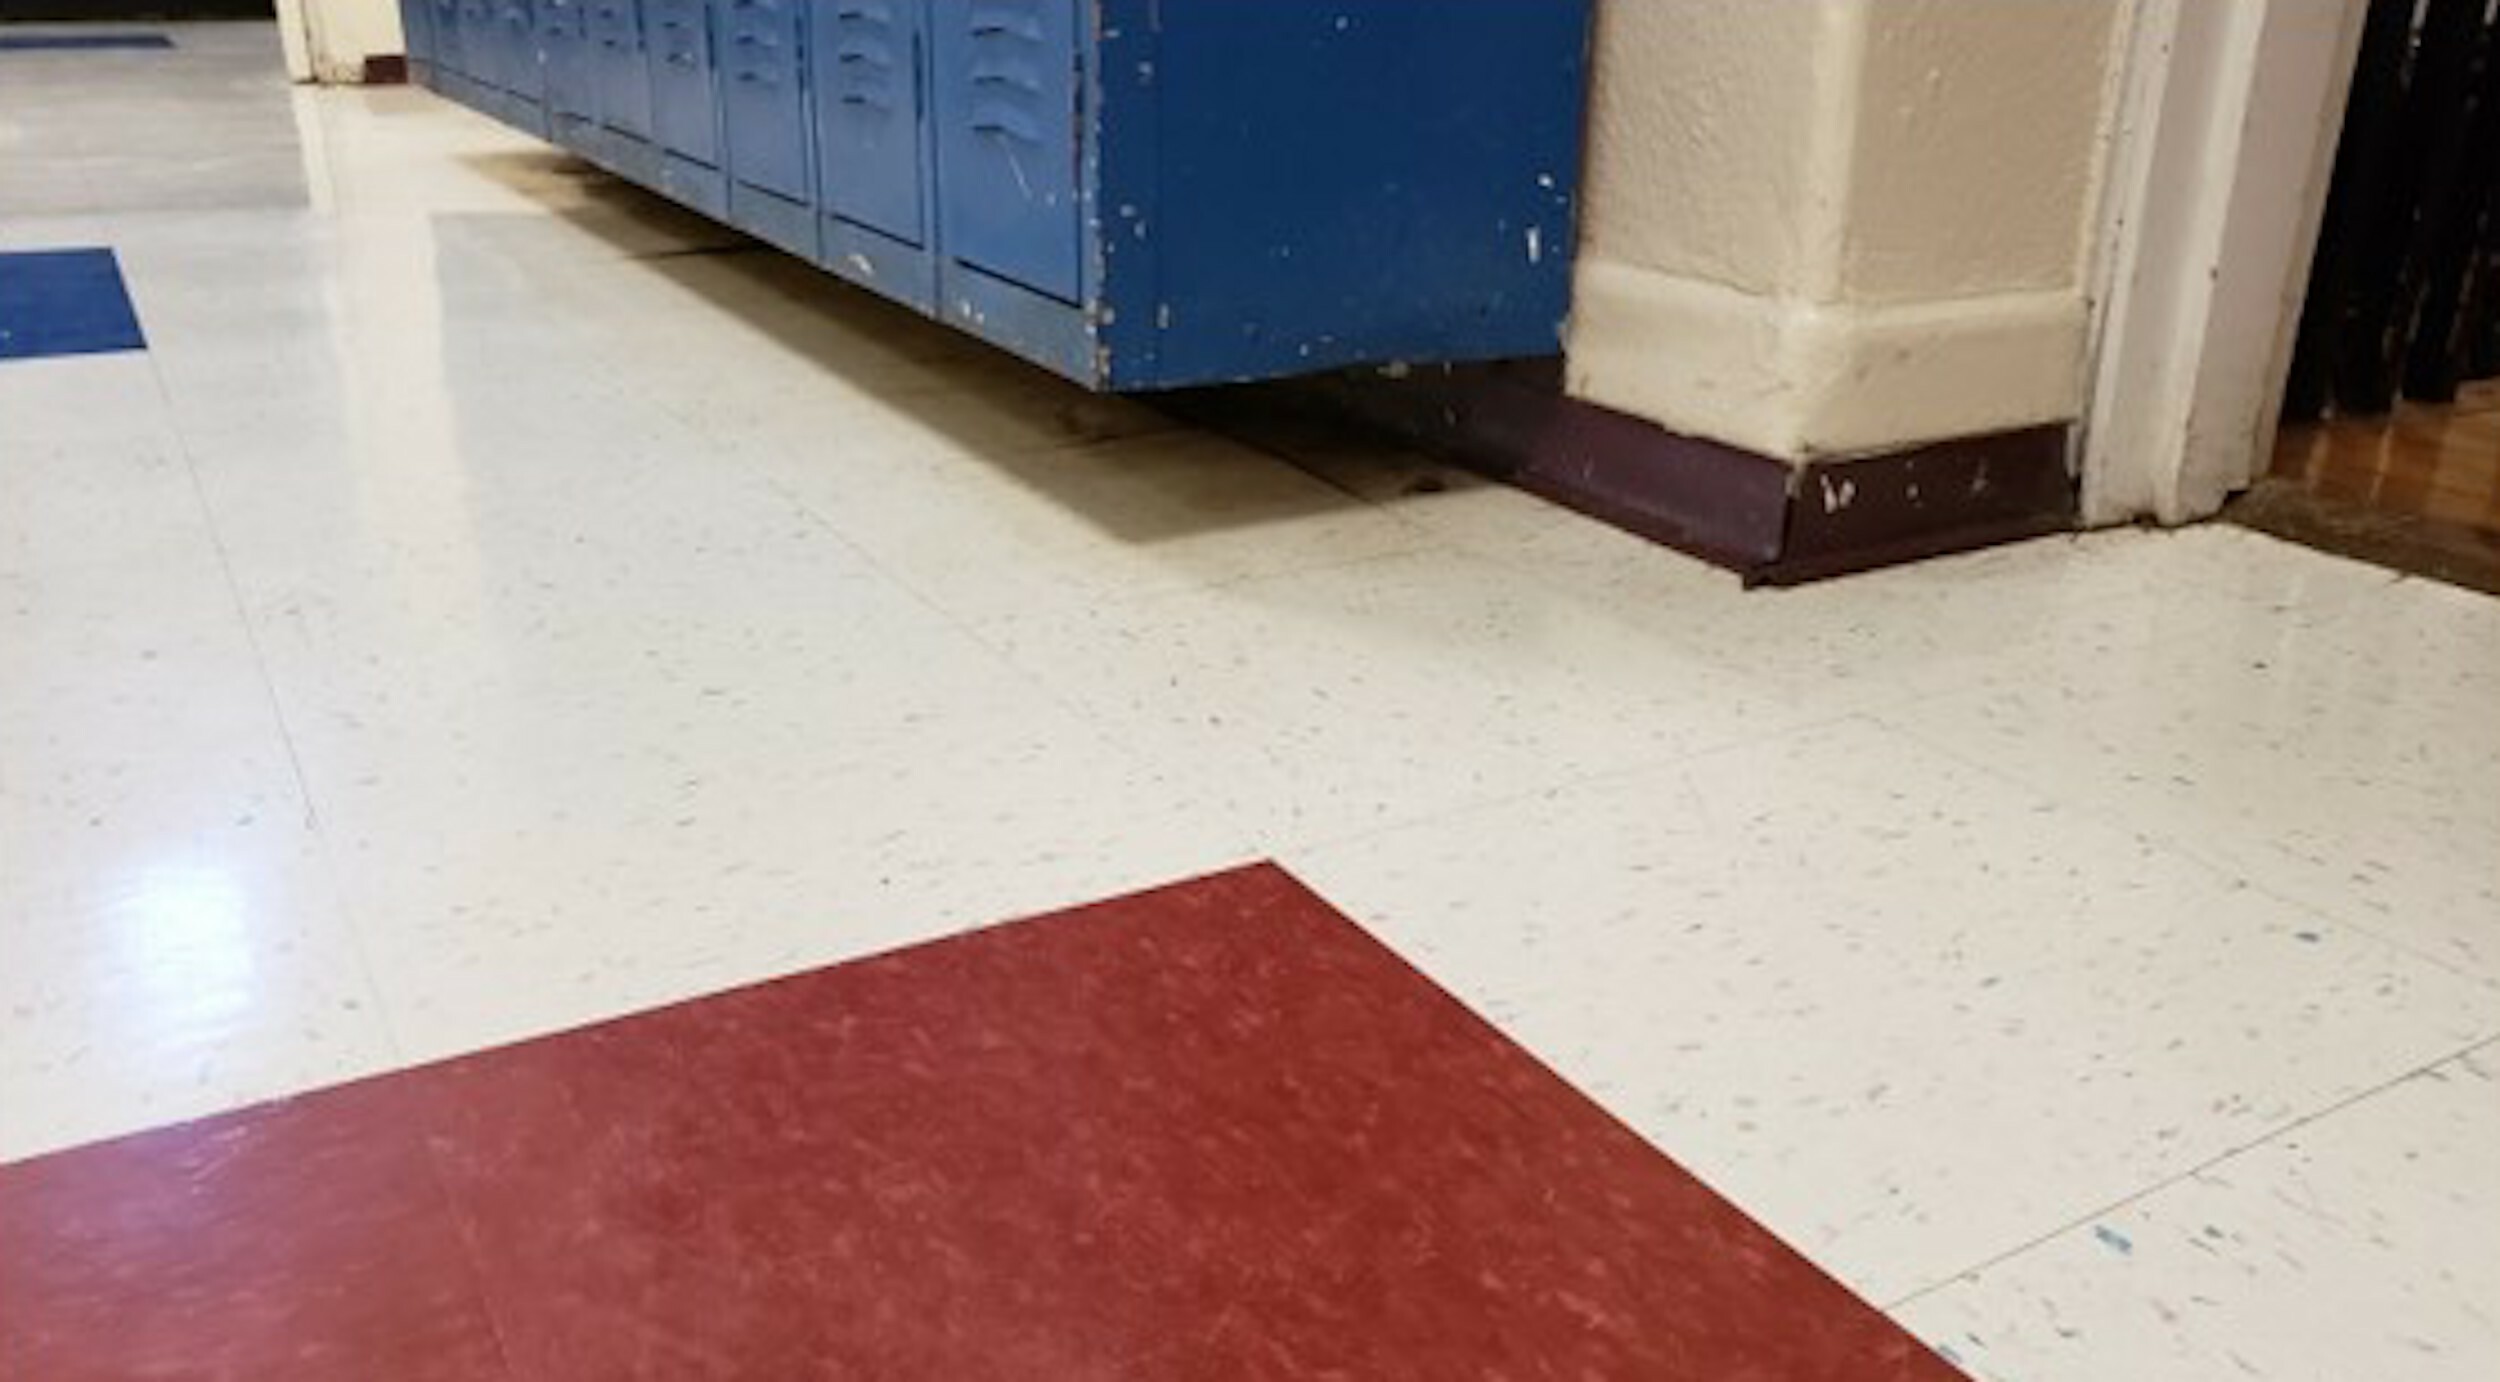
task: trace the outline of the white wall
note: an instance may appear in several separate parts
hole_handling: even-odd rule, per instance
[[[1871,0],[1861,65],[1841,256],[1841,292],[1856,301],[1901,301],[2032,290],[2076,290],[2081,277],[2119,5],[2108,0]]]
[[[1804,223],[1791,213],[1807,196],[1814,109],[1797,95],[1813,88],[1832,8],[1815,0],[1614,0],[1599,7],[1596,76],[1589,127],[1588,209],[1581,252],[1615,264],[1755,293],[1787,292],[1797,281],[1807,257]]]
[[[1587,200],[1567,373],[1575,394],[1667,425],[1788,459],[1885,450],[1940,438],[2078,417],[2083,403],[2086,268],[2117,45],[2129,0],[1600,0]]]
[[[278,13],[290,76],[297,80],[349,85],[362,81],[365,61],[368,57],[405,54],[405,43],[396,0],[278,0]]]

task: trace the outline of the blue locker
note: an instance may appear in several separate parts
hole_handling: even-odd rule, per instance
[[[491,84],[496,67],[494,52],[498,21],[497,0],[457,0],[453,29],[457,33],[460,56],[456,69],[462,77],[475,84]]]
[[[533,103],[541,100],[543,89],[538,56],[537,26],[532,0],[496,0],[494,37],[490,46],[495,67],[487,79],[507,93]]]
[[[644,43],[640,0],[593,0],[589,18],[596,86],[596,116],[604,129],[633,139],[648,141],[651,137],[651,70]]]
[[[1462,360],[1556,354],[1568,305],[1586,78],[1588,5],[1570,0],[1161,1],[1158,26],[1149,1],[1114,5],[1123,35],[1151,34],[1151,54],[1124,38],[1105,38],[1103,102],[1093,245],[1103,264],[1095,298],[1118,309],[1112,337],[1150,311],[1158,330],[1129,347],[1134,373],[1115,355],[1107,373],[1164,386],[1392,361]],[[1152,61],[1151,81],[1135,73],[1140,58]],[[1138,291],[1149,269],[1161,287]]]
[[[727,0],[721,112],[731,175],[737,182],[803,205],[810,194],[806,74],[806,26],[803,0]]]
[[[588,0],[538,0],[537,34],[541,54],[545,101],[549,114],[586,120],[596,116],[594,50],[589,31]]]
[[[826,213],[916,247],[925,243],[925,140],[921,4],[916,0],[815,0],[812,54],[821,203]]]
[[[646,0],[653,135],[668,152],[704,165],[719,166],[719,108],[716,100],[710,6],[705,0]]]
[[[530,28],[531,0],[402,0],[432,9],[426,79],[447,95],[554,138],[668,195],[1100,390],[1164,389],[1371,365],[1550,355],[1559,349],[1573,259],[1590,0],[638,0],[537,0],[546,23]]]
[[[462,52],[460,0],[411,0],[405,8],[412,12],[404,21],[413,29],[420,25],[431,34],[433,47],[429,62],[434,72],[465,75],[465,63]],[[414,18],[413,11],[422,9],[428,16],[421,21]],[[415,74],[421,81],[426,73],[420,72]]]
[[[943,173],[937,194],[942,231],[951,257],[1068,303],[1078,299],[1083,221],[1078,143],[1083,113],[1080,105],[1079,0],[935,0],[933,47],[937,158]]]
[[[435,13],[431,0],[418,0],[405,6],[403,12],[406,55],[413,74],[428,72],[436,63],[438,48],[435,31],[436,24]]]

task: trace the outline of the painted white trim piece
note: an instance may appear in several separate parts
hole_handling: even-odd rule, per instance
[[[310,29],[311,20],[304,0],[276,0],[275,7],[285,69],[290,80],[299,83],[311,82],[314,76],[311,54],[315,45]]]
[[[1791,461],[1892,450],[1933,440],[2069,420],[2080,413],[2087,314],[2079,293],[2064,289],[1893,304],[1824,304],[1748,293],[1723,285],[1598,260],[1578,270],[1568,361],[1568,391],[1577,397],[1756,452]]]
[[[2114,524],[2150,517],[2173,525],[2209,515],[2254,479],[2271,442],[2367,0],[2140,0],[2118,118],[2104,228],[2107,244],[2083,455],[2083,517],[2088,524]]]
[[[1812,118],[1805,152],[1806,174],[1800,189],[1803,204],[1796,209],[1802,245],[1794,291],[1817,302],[1831,302],[1844,298],[1844,263],[1851,211],[1854,152],[1859,138],[1873,6],[1861,4],[1824,4],[1818,16],[1819,36],[1812,54],[1812,89],[1795,97],[1808,103]]]
[[[309,207],[317,215],[334,214],[338,202],[334,160],[330,153],[323,112],[325,97],[320,91],[308,87],[289,91],[290,112],[295,129]]]
[[[276,0],[277,16],[287,73],[293,82],[332,85],[361,84],[369,57],[404,53],[405,46],[397,0]]]

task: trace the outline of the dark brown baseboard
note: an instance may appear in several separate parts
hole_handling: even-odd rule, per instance
[[[363,66],[363,82],[367,85],[395,85],[408,83],[409,75],[407,57],[399,54],[367,56]]]
[[[1351,375],[1232,392],[1183,407],[1218,429],[1275,409],[1334,411],[1627,530],[1738,572],[1749,584],[1792,584],[2070,529],[2076,525],[2076,488],[2067,466],[2067,426],[2037,427],[1938,442],[1894,453],[1797,465],[1735,447],[1667,431],[1647,421],[1563,395],[1556,360],[1412,370],[1400,376]]]
[[[1892,453],[1842,460],[1815,461],[1795,470],[1782,549],[1776,560],[1745,575],[1750,583],[1789,585],[2064,531],[2077,527],[2077,487],[2068,470],[2069,428],[2059,424],[1946,440]]]

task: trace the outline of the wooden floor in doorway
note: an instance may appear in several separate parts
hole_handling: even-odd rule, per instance
[[[2400,404],[2392,414],[2286,426],[2279,436],[2269,474],[2228,512],[2233,519],[2277,536],[2424,576],[2500,594],[2500,381],[2484,381],[2467,387],[2451,405]]]

